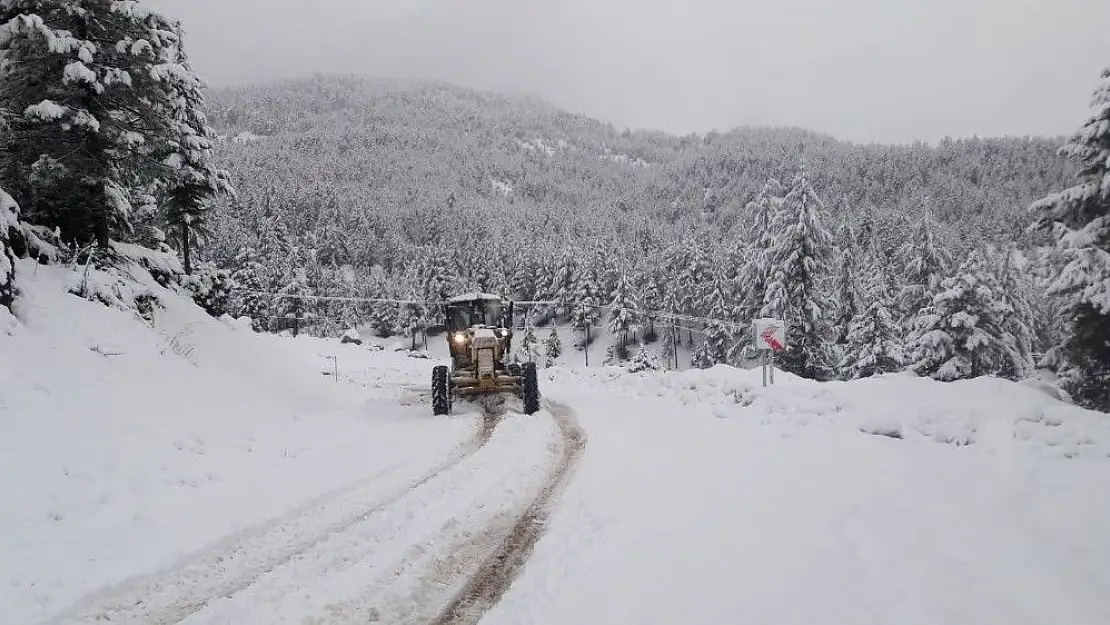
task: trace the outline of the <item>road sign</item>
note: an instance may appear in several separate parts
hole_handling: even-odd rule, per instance
[[[764,318],[753,321],[755,346],[758,350],[768,350],[774,352],[782,351],[786,346],[786,326],[784,320],[769,318]]]

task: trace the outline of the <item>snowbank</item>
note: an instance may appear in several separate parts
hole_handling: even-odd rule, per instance
[[[575,411],[590,440],[586,454],[522,576],[482,622],[487,625],[518,623],[805,623],[1103,624],[1110,621],[1110,530],[1110,477],[1105,416],[1067,405],[1022,384],[986,379],[947,384],[903,375],[842,383],[816,383],[777,373],[775,387],[763,388],[759,372],[720,367],[702,371],[628,374],[614,368],[579,370],[559,367],[545,371],[541,387],[549,400]]]
[[[854,431],[911,442],[929,442],[956,445],[982,445],[997,453],[1016,445],[1033,452],[1070,458],[1082,455],[1104,458],[1110,456],[1110,416],[1064,403],[1043,389],[998,378],[983,378],[943,383],[908,373],[893,374],[845,382],[818,383],[776,371],[776,384],[763,388],[760,369],[744,370],[719,365],[711,369],[685,371],[675,375],[662,375],[657,383],[685,401],[706,404],[719,417],[746,419],[781,429],[785,434],[800,434],[810,425],[819,436],[829,428]]]
[[[13,309],[20,322],[10,324],[11,336],[0,331],[0,490],[5,494],[0,517],[0,603],[4,622],[35,623],[101,586],[172,564],[177,558],[223,537],[402,460],[433,461],[471,431],[467,421],[430,419],[423,406],[406,408],[394,402],[367,402],[365,384],[320,375],[319,357],[295,354],[313,345],[255,333],[239,322],[224,323],[161,286],[140,268],[128,270],[138,279],[122,286],[152,296],[147,319],[132,311],[89,301],[67,292],[84,273],[17,260],[19,295]],[[118,296],[120,286],[94,275],[93,283]]]

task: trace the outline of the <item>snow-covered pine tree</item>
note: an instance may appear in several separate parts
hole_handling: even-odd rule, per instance
[[[628,365],[628,372],[635,373],[649,371],[656,371],[660,369],[659,363],[655,355],[650,352],[650,348],[645,344],[641,344],[635,356]]]
[[[745,241],[754,248],[766,252],[773,244],[773,238],[772,226],[782,203],[782,199],[785,191],[780,181],[772,177],[767,180],[753,201],[748,204],[747,209],[751,216],[751,221]]]
[[[689,246],[685,252],[682,267],[678,275],[679,282],[681,286],[679,290],[681,310],[677,311],[687,315],[704,316],[708,314],[707,298],[713,285],[713,266],[704,242],[697,239],[690,239],[685,243]]]
[[[1030,306],[1033,320],[1034,350],[1034,365],[1057,371],[1061,370],[1063,353],[1059,346],[1063,345],[1069,330],[1069,323],[1065,317],[1066,303],[1063,298],[1049,294],[1049,289],[1055,280],[1058,269],[1066,263],[1060,249],[1053,247],[1048,248],[1035,248],[1029,251],[1031,259],[1022,276],[1028,283],[1029,292],[1027,299]]]
[[[1079,184],[1034,203],[1031,209],[1037,213],[1036,227],[1055,232],[1057,247],[1065,252],[1066,263],[1059,270],[1049,292],[1064,299],[1070,328],[1066,340],[1057,349],[1064,364],[1061,372],[1066,386],[1084,405],[1110,412],[1110,67],[1101,73],[1102,82],[1095,92],[1092,103],[1095,113],[1060,151],[1081,164]]]
[[[608,314],[608,331],[618,338],[614,355],[619,360],[626,360],[628,356],[628,346],[630,342],[630,333],[636,330],[641,322],[641,308],[631,281],[626,271],[621,271],[617,279],[616,286],[609,305]]]
[[[395,334],[399,325],[399,310],[397,306],[393,304],[381,303],[374,303],[369,314],[369,323],[375,334],[380,338],[389,338]]]
[[[418,292],[415,284],[406,291],[406,297],[410,302],[399,305],[397,319],[397,333],[411,339],[411,349],[416,350],[421,336],[427,325],[426,321],[427,313]]]
[[[597,319],[599,303],[598,299],[599,291],[596,274],[593,264],[589,262],[579,264],[580,272],[577,277],[572,305],[571,316],[573,327],[583,333],[582,349],[588,348],[586,336]]]
[[[910,241],[905,244],[901,250],[904,266],[904,285],[897,297],[900,324],[904,331],[911,331],[915,324],[915,318],[923,309],[931,304],[933,297],[939,290],[941,281],[948,276],[952,263],[952,256],[936,238],[935,225],[926,206]]]
[[[0,4],[0,107],[11,112],[10,127],[0,138],[0,178],[19,202],[35,208],[34,223],[60,228],[65,241],[95,241],[104,248],[112,237],[130,233],[131,194],[170,174],[173,163],[162,160],[198,146],[199,129],[188,127],[196,118],[189,114],[202,84],[189,67],[183,50],[181,26],[138,2],[117,0],[6,0]]]
[[[313,318],[312,307],[314,303],[310,298],[311,292],[308,286],[305,266],[306,262],[304,251],[300,248],[296,247],[281,288],[276,302],[277,330],[292,329],[294,335],[298,335],[301,331],[303,322]]]
[[[555,270],[551,275],[551,280],[546,290],[550,293],[552,300],[556,302],[554,313],[555,317],[571,315],[575,298],[575,273],[576,267],[573,256],[567,250],[558,256]]]
[[[767,281],[771,273],[769,254],[774,240],[773,225],[782,207],[784,190],[781,183],[775,178],[769,178],[758,193],[755,199],[746,206],[751,216],[751,223],[745,234],[743,243],[747,249],[743,264],[738,268],[737,289],[740,298],[735,304],[741,317],[745,319],[753,319],[758,316],[762,308]]]
[[[841,244],[833,290],[837,315],[834,324],[836,335],[835,344],[842,345],[846,343],[850,325],[859,313],[862,306],[862,300],[860,292],[860,280],[857,274],[853,231],[850,227],[839,237]]]
[[[708,368],[718,364],[726,363],[734,344],[734,331],[728,323],[732,318],[726,301],[727,285],[725,277],[717,277],[713,282],[713,286],[707,299],[706,303],[709,307],[709,319],[706,324],[702,343],[694,351],[692,357],[692,365],[699,368]]]
[[[545,366],[550,367],[554,365],[556,360],[562,353],[562,347],[560,339],[558,335],[556,326],[553,324],[550,332],[548,336],[545,340],[543,349],[546,360]]]
[[[649,344],[657,341],[656,318],[652,313],[661,310],[663,303],[663,290],[660,273],[654,268],[650,268],[641,273],[638,281],[641,298],[641,304],[643,308],[643,317],[642,321],[647,326],[643,335],[643,342]]]
[[[537,277],[542,275],[538,269],[538,264],[531,254],[518,250],[514,252],[515,259],[508,266],[510,290],[507,296],[519,300],[532,300],[537,298]]]
[[[523,362],[534,362],[536,359],[536,354],[537,338],[535,334],[535,329],[530,320],[526,321],[525,330],[520,343],[520,351],[523,356]]]
[[[15,260],[11,248],[11,234],[17,228],[19,216],[19,207],[13,198],[0,187],[0,307],[10,309],[14,299],[15,291]]]
[[[825,290],[827,266],[832,254],[832,236],[825,224],[827,215],[822,202],[809,183],[807,175],[803,169],[794,178],[773,226],[773,242],[768,255],[770,272],[760,316],[784,319],[787,325],[787,345],[779,362],[784,370],[808,378],[823,380],[831,376],[828,342],[832,337],[832,329],[829,323],[832,308]]]
[[[664,319],[664,325],[660,326],[660,331],[662,338],[660,349],[666,367],[677,369],[678,367],[677,359],[675,355],[675,350],[677,338],[677,331],[674,327],[671,319]]]
[[[1015,373],[1024,371],[1027,365],[1014,347],[1014,338],[1005,328],[1006,319],[1013,311],[1000,289],[991,267],[984,261],[981,252],[973,250],[954,275],[941,281],[939,292],[917,318],[914,331],[908,342],[908,355],[913,369],[920,374],[946,381],[990,375],[1014,377]]]
[[[228,171],[215,167],[213,148],[216,133],[210,125],[204,112],[206,106],[200,79],[189,73],[180,86],[180,93],[174,104],[168,147],[169,152],[161,160],[170,170],[163,185],[166,195],[165,223],[177,232],[186,275],[192,273],[193,243],[203,243],[210,232],[207,227],[208,206],[211,199],[220,194],[235,195]],[[189,68],[183,49],[179,44],[177,61],[183,68]]]
[[[237,317],[246,316],[250,318],[256,331],[263,331],[269,324],[274,298],[262,294],[269,286],[263,282],[264,269],[254,248],[247,247],[241,250],[236,257],[232,280],[237,286],[238,291],[234,296],[230,305],[233,316]]]
[[[1000,291],[1012,309],[1012,313],[1006,316],[1003,327],[1013,338],[1013,347],[1021,357],[1021,362],[1029,367],[1025,370],[1002,373],[1006,377],[1019,378],[1027,376],[1034,364],[1034,347],[1036,340],[1034,329],[1036,323],[1031,303],[1034,288],[1029,275],[1021,269],[1027,265],[1025,260],[1015,248],[1008,246],[1004,249],[991,254],[991,259]]]
[[[905,364],[904,345],[895,315],[895,307],[887,277],[880,264],[869,258],[862,271],[862,292],[864,304],[857,310],[848,328],[844,353],[838,366],[838,373],[842,379],[854,379],[901,370]]]
[[[290,260],[294,255],[295,245],[285,221],[279,216],[269,216],[263,219],[263,225],[258,244],[258,258],[263,268],[260,278],[265,286],[265,291],[274,292],[283,287]]]

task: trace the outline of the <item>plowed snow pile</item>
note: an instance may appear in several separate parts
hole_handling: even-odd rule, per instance
[[[1032,388],[996,379],[944,384],[903,375],[846,383],[813,383],[779,373],[775,388],[762,389],[759,372],[717,367],[708,371],[631,375],[613,370],[550,369],[541,384],[550,398],[576,407],[591,444],[524,573],[482,624],[668,623],[1041,624],[1099,625],[1110,622],[1110,418],[1066,405]]]

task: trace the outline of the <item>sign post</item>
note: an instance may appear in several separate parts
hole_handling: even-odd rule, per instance
[[[774,384],[774,354],[786,348],[786,325],[784,320],[771,318],[761,318],[753,321],[753,338],[755,348],[763,353],[762,378],[764,387]]]

